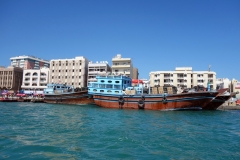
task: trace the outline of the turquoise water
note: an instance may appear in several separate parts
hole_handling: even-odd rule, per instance
[[[240,111],[160,111],[128,110],[110,109],[102,108],[92,105],[87,106],[81,105],[57,105],[38,103],[6,103],[0,102],[0,159],[74,159],[172,159],[240,159]]]

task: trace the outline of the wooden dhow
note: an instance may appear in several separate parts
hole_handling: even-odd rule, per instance
[[[92,97],[88,95],[88,91],[87,88],[78,88],[74,89],[74,87],[63,84],[47,84],[47,88],[45,89],[44,90],[44,102],[48,103],[63,104],[93,104],[94,102],[93,98]]]
[[[166,89],[170,92],[164,94],[164,87],[156,87],[152,88],[149,92],[151,94],[143,94],[143,89],[142,83],[134,87],[131,86],[132,82],[131,78],[124,76],[119,76],[109,75],[107,76],[97,76],[97,82],[91,83],[88,87],[88,93],[93,95],[94,101],[96,105],[103,107],[110,108],[137,109],[160,110],[173,110],[196,109],[201,109],[209,103],[219,92],[213,91],[192,92],[186,93],[182,93],[178,94],[174,91],[173,87],[169,87]]]

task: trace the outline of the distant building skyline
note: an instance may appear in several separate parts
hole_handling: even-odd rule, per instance
[[[87,87],[87,83],[88,67],[88,63],[89,63],[88,59],[82,56],[80,56],[70,59],[54,59],[50,61],[50,73],[49,82],[52,83],[58,83],[70,85],[74,86],[74,88],[81,87]]]
[[[28,56],[22,55],[24,56],[20,56],[12,57],[10,59],[11,63],[10,66],[19,67],[25,69],[40,69],[42,67],[48,67],[49,69],[50,63],[48,60],[41,59],[34,56]]]
[[[210,84],[210,88],[212,89],[216,89],[216,73],[212,71],[194,71],[193,72],[192,67],[177,67],[176,66],[175,71],[158,71],[150,72],[150,86],[152,87],[156,85],[164,86],[165,85],[172,85],[177,87],[188,88],[192,88],[195,86],[203,86],[206,88],[208,87],[208,83]]]

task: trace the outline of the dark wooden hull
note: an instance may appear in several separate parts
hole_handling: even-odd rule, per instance
[[[93,95],[94,99],[96,105],[103,107],[110,108],[116,108],[137,109],[158,110],[173,110],[194,109],[202,109],[202,107],[209,103],[218,93],[219,92],[194,92],[190,93],[185,93],[179,94],[167,95],[165,101],[163,95],[143,95],[144,97],[142,101],[142,95],[124,95],[123,98],[124,100],[121,99],[120,96],[116,95],[97,94]]]
[[[219,95],[217,96],[205,106],[202,108],[205,110],[215,110],[220,106],[226,102],[224,101],[228,101],[234,94],[229,94],[231,95]]]
[[[0,102],[18,102],[17,99],[0,99]]]
[[[81,91],[79,92],[70,93],[58,94],[46,94],[44,98],[44,102],[48,103],[61,104],[93,104],[94,102],[94,98],[93,100],[92,96],[89,96],[87,91]]]

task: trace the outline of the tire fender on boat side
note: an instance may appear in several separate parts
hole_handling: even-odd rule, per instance
[[[125,100],[123,96],[120,96],[118,100],[119,101],[119,105],[122,105],[120,106],[124,105]]]
[[[144,99],[140,99],[138,102],[138,108],[140,109],[144,109],[145,105]]]
[[[164,95],[162,99],[162,103],[166,104],[167,103],[167,99],[165,95]]]

